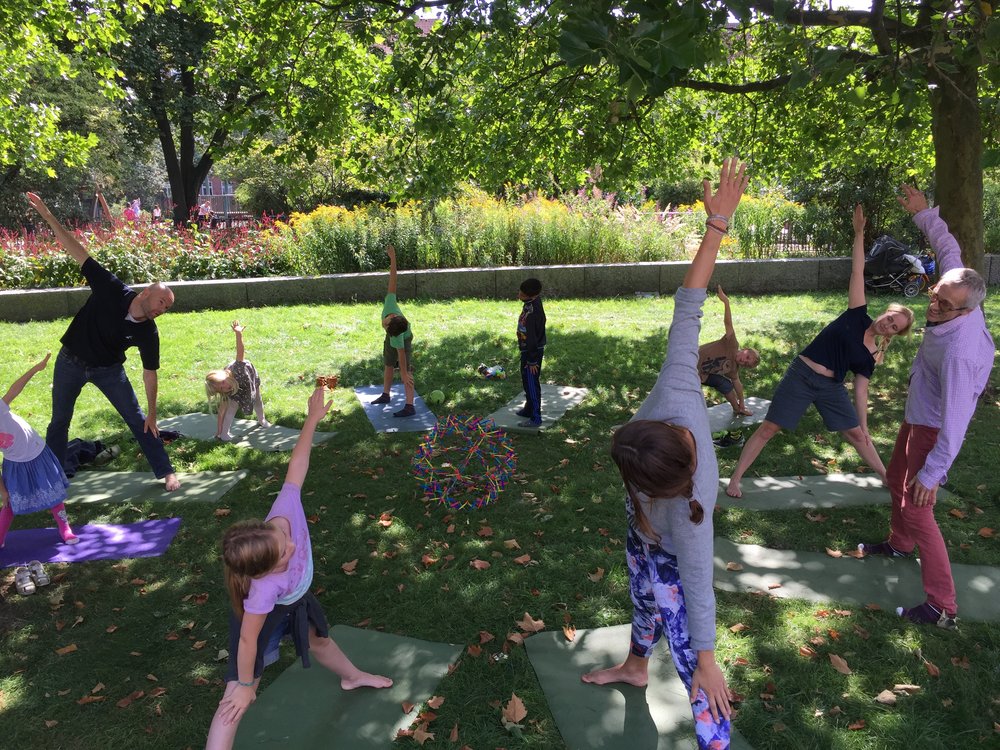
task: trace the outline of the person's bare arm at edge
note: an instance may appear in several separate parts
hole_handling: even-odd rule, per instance
[[[720,216],[725,219],[724,226],[721,219],[710,221],[706,227],[706,231],[696,254],[684,278],[683,284],[684,288],[706,288],[714,270],[716,260],[722,238],[728,229],[729,222],[748,184],[748,178],[745,173],[746,165],[734,157],[724,160],[720,173],[719,188],[713,195],[711,185],[707,179],[703,181],[705,209],[709,216]]]
[[[854,232],[854,237],[852,249],[852,267],[849,285],[849,295],[848,308],[863,307],[866,303],[864,280],[865,253],[864,246],[864,231],[866,220],[861,204],[857,204],[854,209],[852,221]]]
[[[717,287],[717,295],[724,306],[724,325],[726,334],[731,337],[735,337],[735,332],[729,298],[728,298],[720,284]]]
[[[52,353],[48,352],[43,359],[34,365],[11,385],[6,393],[1,399],[9,406],[13,401],[22,391],[29,381],[38,373],[45,369]]]
[[[144,369],[143,372],[143,380],[147,401],[147,413],[145,418],[143,431],[152,433],[154,437],[159,437],[159,432],[157,424],[157,410],[158,378],[157,371]]]
[[[244,361],[245,349],[242,334],[245,329],[245,326],[241,325],[238,320],[234,320],[231,325],[236,337],[236,353],[235,360],[240,362]]]
[[[395,247],[391,244],[387,246],[386,251],[390,261],[388,286],[387,289],[387,293],[392,294],[396,294],[397,290],[397,265]]]
[[[285,482],[293,484],[301,488],[307,474],[310,462],[313,438],[318,423],[325,417],[332,405],[332,400],[325,401],[326,389],[321,386],[315,388],[308,401],[307,408],[307,415],[298,439],[292,451],[285,477]]]
[[[81,266],[85,263],[90,256],[87,250],[74,234],[61,225],[38,195],[28,192],[26,196],[30,204],[49,225],[63,249]]]
[[[98,191],[96,194],[103,213],[112,226],[117,226],[117,220],[106,201],[106,200],[101,191]]]

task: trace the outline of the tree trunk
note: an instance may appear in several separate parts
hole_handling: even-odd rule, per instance
[[[978,96],[978,70],[973,66],[957,66],[954,74],[940,73],[934,77],[935,88],[931,91],[932,130],[935,153],[936,201],[940,207],[941,216],[960,245],[964,264],[984,273],[984,241],[982,148],[983,138]]]

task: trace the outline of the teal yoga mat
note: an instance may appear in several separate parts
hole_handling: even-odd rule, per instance
[[[522,427],[518,425],[526,419],[515,413],[524,407],[525,397],[523,392],[489,416],[498,426],[512,432],[537,433],[550,427],[570,409],[576,406],[584,400],[588,392],[587,388],[580,388],[547,384],[541,384],[542,424],[537,427]]]
[[[580,677],[583,673],[618,664],[627,655],[631,628],[628,624],[590,630],[578,630],[572,642],[567,641],[561,631],[542,632],[525,639],[527,652],[563,739],[570,750],[696,750],[689,698],[673,665],[666,642],[659,643],[649,663],[649,684],[645,689],[622,684],[598,686],[581,682]],[[748,750],[751,746],[734,730],[731,745],[732,750]]]
[[[292,451],[301,433],[299,429],[275,425],[260,428],[255,420],[234,419],[230,432],[233,436],[232,444],[245,448],[249,448],[269,452]],[[175,430],[187,437],[207,441],[215,440],[217,416],[212,414],[190,413],[166,418],[159,421],[160,429]],[[316,432],[313,437],[313,446],[331,439],[336,432]]]
[[[116,472],[86,471],[77,473],[70,481],[66,503],[132,502],[137,503],[153,501],[174,502],[216,502],[247,475],[247,470],[213,472],[208,471],[177,475],[182,487],[174,492],[166,492],[163,487],[163,480],[155,478],[152,472]]]
[[[403,701],[419,705],[433,696],[435,688],[461,654],[462,646],[438,643],[340,625],[331,629],[331,636],[352,661],[363,670],[388,676],[395,680],[392,688],[343,691],[337,677],[313,660],[310,669],[303,669],[300,659],[264,688],[241,722],[234,748],[246,750],[253,748],[294,748],[298,750],[326,750],[330,748],[349,748],[353,750],[389,750],[399,729],[408,728],[416,717],[416,710],[405,715],[400,707]]]
[[[837,601],[861,605],[873,603],[892,614],[898,606],[910,607],[925,601],[918,562],[913,559],[870,557],[860,560],[849,557],[834,558],[823,552],[809,552],[771,549],[756,545],[741,545],[722,538],[715,538],[715,588],[737,592],[761,591],[780,598],[799,598],[817,602]],[[952,564],[952,570],[956,586],[960,619],[1000,622],[1000,568],[987,566]],[[743,567],[736,571],[726,570],[727,563],[735,563]],[[769,587],[780,583],[779,589]]]

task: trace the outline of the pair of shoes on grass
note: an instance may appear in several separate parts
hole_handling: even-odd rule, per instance
[[[18,593],[25,596],[36,593],[37,587],[48,585],[51,581],[39,560],[30,561],[27,566],[18,567],[15,571],[15,585]]]
[[[884,556],[892,558],[908,558],[912,557],[912,552],[907,553],[896,549],[887,541],[876,543],[860,543],[857,548],[865,556]]]
[[[382,405],[389,404],[391,400],[390,394],[383,392],[379,397],[369,402],[371,406],[372,405]]]
[[[713,441],[714,445],[720,448],[735,447],[740,447],[745,444],[745,439],[741,432],[728,432],[723,436]]]
[[[414,405],[410,404],[406,404],[403,409],[400,410],[393,413],[393,418],[403,418],[413,416],[416,414]]]
[[[947,630],[958,630],[957,617],[946,612],[925,601],[923,604],[910,608],[897,607],[896,614],[916,624],[933,624],[940,628]]]

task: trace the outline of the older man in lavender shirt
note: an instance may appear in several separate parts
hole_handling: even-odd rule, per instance
[[[946,629],[955,629],[957,612],[955,588],[947,549],[933,513],[937,492],[959,452],[979,398],[987,384],[994,358],[995,345],[987,329],[981,305],[986,293],[985,282],[976,271],[963,267],[959,245],[938,213],[938,208],[929,208],[924,194],[906,185],[899,200],[928,239],[937,256],[942,276],[931,290],[924,337],[911,369],[905,414],[886,475],[892,499],[890,534],[886,542],[858,545],[864,553],[900,557],[910,557],[915,545],[920,548],[922,581],[928,600],[911,608],[897,608],[897,613],[916,623],[930,623]]]

